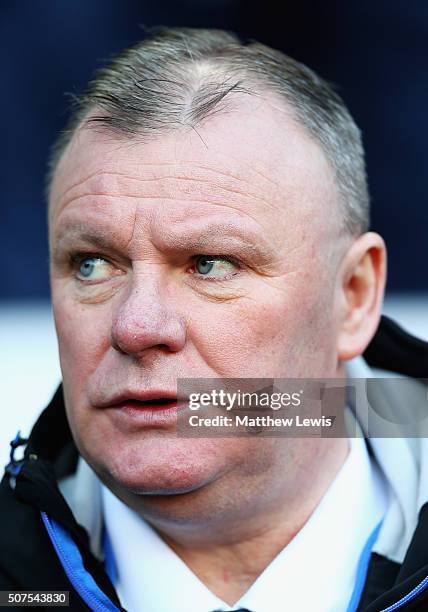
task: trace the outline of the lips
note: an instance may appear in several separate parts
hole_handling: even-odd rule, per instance
[[[162,430],[168,433],[175,433],[177,425],[178,414],[182,409],[186,410],[189,398],[177,395],[177,388],[172,386],[168,388],[155,388],[142,390],[134,388],[122,389],[116,392],[109,393],[103,389],[103,394],[93,399],[92,405],[97,409],[101,409],[116,429],[126,435],[145,430]]]
[[[173,408],[177,406],[177,398],[159,397],[161,398],[154,398],[150,400],[140,400],[128,399],[115,404],[111,407],[123,408],[146,409],[162,409]]]
[[[164,409],[176,407],[178,400],[176,393],[168,390],[162,390],[152,389],[154,390],[135,391],[127,390],[117,393],[105,398],[98,402],[96,402],[96,406],[100,408],[121,408],[126,407],[136,409]]]

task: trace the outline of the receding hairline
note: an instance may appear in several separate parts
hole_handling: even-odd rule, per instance
[[[76,128],[57,162],[50,186],[54,185],[57,172],[69,152],[70,148],[82,132],[88,131],[118,142],[142,145],[159,142],[163,139],[175,134],[181,135],[192,134],[201,141],[201,146],[209,148],[202,131],[205,126],[209,126],[210,122],[234,113],[238,116],[256,111],[262,106],[266,106],[269,112],[278,118],[278,123],[281,123],[281,117],[285,118],[284,125],[279,126],[284,132],[284,149],[287,145],[287,134],[291,130],[297,130],[299,141],[302,137],[303,146],[309,143],[315,147],[324,161],[329,172],[335,198],[339,207],[341,196],[330,161],[320,143],[298,119],[291,104],[282,98],[277,92],[270,90],[259,85],[257,90],[253,89],[250,93],[252,98],[245,97],[246,93],[234,91],[233,96],[228,105],[205,117],[202,117],[198,125],[183,124],[160,131],[148,133],[142,130],[138,133],[126,134],[100,122],[94,120],[98,115],[100,109],[91,108]],[[48,203],[49,217],[52,207],[52,190],[51,188]],[[271,175],[270,168],[265,164],[262,167]],[[269,177],[274,181],[274,175]],[[61,201],[64,193],[60,197]]]
[[[200,121],[211,115],[223,112],[239,92],[256,96],[258,91],[274,91],[292,110],[297,123],[320,145],[335,174],[337,185],[342,196],[344,223],[353,234],[358,234],[368,226],[368,197],[363,152],[359,131],[342,100],[325,81],[308,68],[282,53],[253,41],[244,44],[233,34],[221,31],[185,29],[166,29],[124,51],[106,68],[101,70],[80,99],[68,128],[58,142],[52,158],[52,173],[77,128],[93,108],[100,108],[102,112],[93,122],[116,133],[132,139],[136,136],[153,140],[186,124],[196,131]]]

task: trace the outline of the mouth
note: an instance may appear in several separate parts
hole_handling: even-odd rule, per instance
[[[134,389],[120,390],[105,398],[103,402],[95,404],[96,408],[105,410],[116,428],[126,433],[147,429],[163,429],[169,431],[175,428],[180,410],[186,407],[186,399],[177,394],[177,390],[172,388],[168,389],[155,388],[149,389]]]
[[[172,409],[177,407],[177,398],[165,397],[159,397],[146,400],[127,399],[117,403],[111,407],[116,408],[126,408],[136,410],[159,410]]]

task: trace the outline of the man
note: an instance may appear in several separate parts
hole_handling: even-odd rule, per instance
[[[215,610],[341,610],[424,609],[428,605],[426,536],[428,492],[423,480],[427,454],[423,441],[411,447],[403,440],[371,441],[370,453],[363,439],[342,437],[178,436],[175,429],[181,406],[177,386],[178,379],[340,379],[371,376],[361,356],[365,350],[376,367],[389,367],[415,377],[427,374],[427,346],[384,319],[378,331],[386,271],[385,247],[381,236],[368,230],[368,199],[360,134],[339,97],[312,71],[262,44],[241,44],[233,35],[220,31],[164,30],[126,51],[100,73],[79,102],[69,126],[53,152],[49,190],[49,223],[52,297],[63,377],[62,385],[34,427],[21,462],[13,457],[2,482],[1,589],[69,591],[72,610],[210,611]]]

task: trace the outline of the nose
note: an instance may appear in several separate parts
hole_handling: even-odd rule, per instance
[[[118,306],[113,315],[111,334],[111,344],[118,351],[131,355],[138,355],[150,348],[156,347],[176,352],[182,349],[186,340],[186,325],[184,317],[177,312],[165,292],[159,284],[147,278],[146,282],[140,280],[138,286],[134,286],[126,297]]]

